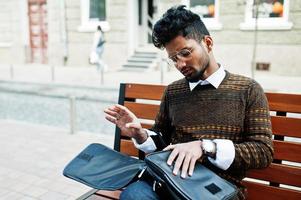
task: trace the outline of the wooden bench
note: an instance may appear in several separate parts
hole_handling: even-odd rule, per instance
[[[248,199],[252,200],[265,199],[273,199],[278,200],[282,199],[301,200],[301,95],[273,93],[266,93],[268,100],[271,113],[272,129],[274,136],[274,161],[268,168],[257,170],[248,170],[247,177],[244,182],[248,189]],[[132,84],[120,84],[119,104],[124,105],[130,109],[138,118],[142,120],[142,126],[146,128],[150,128],[158,110],[161,97],[166,86],[154,85]],[[120,129],[116,128],[115,137],[114,149],[129,155],[143,159],[144,154],[136,149],[130,139],[123,136]],[[79,199],[97,200],[106,199],[119,199],[120,191],[110,191],[93,190],[81,196]]]

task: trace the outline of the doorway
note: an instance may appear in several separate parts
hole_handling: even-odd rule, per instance
[[[33,63],[40,63],[45,64],[48,62],[47,53],[48,39],[48,35],[47,8],[47,0],[28,0],[28,7],[29,29],[30,51],[30,62]]]
[[[155,14],[157,11],[157,0],[138,0],[138,32],[143,34],[139,34],[139,46],[146,46],[151,44],[152,42],[152,37],[151,39],[152,34],[152,30],[155,22],[154,19]]]

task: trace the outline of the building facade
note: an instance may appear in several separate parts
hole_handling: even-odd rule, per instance
[[[58,66],[88,66],[89,55],[91,50],[93,35],[96,30],[97,25],[101,25],[105,31],[105,50],[103,56],[104,61],[113,69],[118,69],[137,48],[145,46],[155,49],[150,43],[151,28],[157,19],[172,5],[184,4],[202,17],[214,40],[214,53],[217,60],[232,72],[250,75],[252,66],[262,70],[266,70],[270,73],[282,75],[301,75],[301,71],[299,51],[301,50],[301,0],[261,0],[257,5],[255,0],[160,0],[36,0],[12,0],[8,1],[0,0],[0,64],[43,63]]]

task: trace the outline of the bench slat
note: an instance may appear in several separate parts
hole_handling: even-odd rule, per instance
[[[139,152],[138,151],[136,147],[134,145],[132,141],[132,140],[125,139],[121,139],[120,146],[120,152],[121,152],[130,156],[133,156],[138,157]]]
[[[107,197],[101,196],[94,194],[85,199],[86,200],[118,200],[119,198],[118,199]]]
[[[118,200],[121,193],[121,191],[119,190],[114,191],[102,190],[98,190],[95,194],[95,195],[102,196],[106,198],[111,199]]]
[[[162,96],[163,93],[166,87],[167,86],[158,85],[154,85],[136,84],[126,84],[126,90],[125,97],[128,98],[140,99],[157,100],[161,100]]]
[[[127,108],[133,112],[138,118],[154,120],[159,110],[159,105],[148,104],[125,101],[124,104]]]
[[[270,166],[264,169],[257,169],[249,170],[247,173],[247,177],[257,179],[279,183],[290,185],[298,187],[301,187],[301,169],[300,167],[296,167],[272,163]]]
[[[274,159],[283,160],[301,163],[301,143],[284,141],[279,141],[275,140],[273,141],[274,145]]]
[[[250,181],[244,181],[244,185],[247,186],[248,190],[248,200],[270,199],[275,200],[281,200],[285,199],[294,200],[300,200],[301,198],[301,192],[299,191],[283,188],[275,187],[262,184],[258,183],[248,182]]]
[[[293,137],[301,137],[301,119],[297,118],[293,118],[280,116],[272,116],[271,118],[272,126],[272,130],[273,134],[278,135]]]
[[[301,95],[291,94],[272,93],[266,93],[267,98],[269,103],[270,110],[273,111],[291,112],[294,113],[301,113]]]

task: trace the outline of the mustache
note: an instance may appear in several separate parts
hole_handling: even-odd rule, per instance
[[[182,74],[188,71],[193,70],[197,70],[191,66],[186,66],[184,67],[179,71],[182,73]]]
[[[198,73],[202,71],[206,71],[204,70],[202,70],[202,69],[198,67],[199,68],[195,68],[192,66],[186,66],[184,67],[179,71],[183,74],[188,71],[192,71],[191,70]]]

